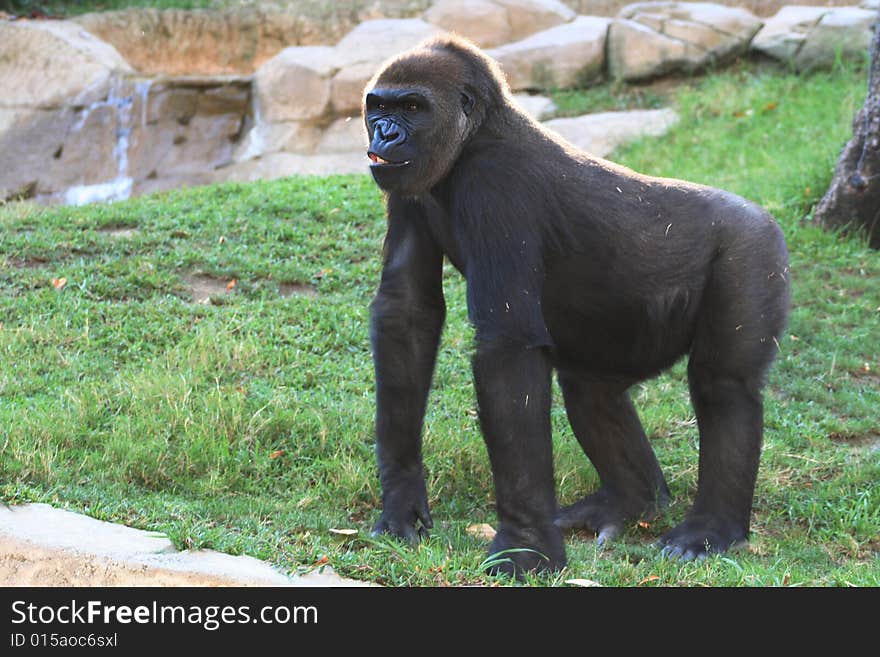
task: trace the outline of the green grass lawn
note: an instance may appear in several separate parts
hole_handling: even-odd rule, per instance
[[[328,562],[341,573],[390,585],[494,583],[479,570],[488,542],[467,532],[469,524],[495,522],[490,469],[478,427],[469,366],[472,332],[467,323],[462,280],[450,267],[444,277],[449,309],[425,430],[425,457],[435,530],[418,549],[368,537],[381,503],[373,455],[373,378],[367,331],[368,305],[378,280],[384,221],[380,195],[368,178],[352,176],[208,187],[77,209],[10,205],[0,208],[0,496],[10,502],[43,501],[169,535],[179,548],[209,548],[257,556],[296,573]],[[722,186],[762,203],[779,218],[790,244],[795,308],[766,395],[766,433],[749,549],[688,564],[661,559],[650,543],[684,516],[696,488],[698,436],[681,365],[632,392],[675,497],[671,508],[650,526],[635,525],[611,546],[600,550],[586,533],[568,536],[569,569],[556,577],[533,580],[544,585],[582,577],[607,585],[880,585],[880,256],[859,239],[824,232],[806,222],[812,205],[821,197],[864,91],[864,71],[849,68],[803,77],[746,67],[710,76],[673,97],[683,119],[667,137],[637,143],[617,153],[614,158],[641,171]],[[565,504],[597,486],[596,474],[581,453],[558,403],[553,416],[558,497]],[[214,276],[223,291],[210,303],[194,302],[187,283],[198,274]],[[294,283],[311,285],[315,294],[280,295]],[[357,529],[357,535],[334,534],[333,529]]]

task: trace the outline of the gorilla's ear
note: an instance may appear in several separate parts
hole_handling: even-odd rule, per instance
[[[469,87],[465,87],[461,92],[461,100],[462,108],[466,116],[469,116],[475,107],[475,97],[472,91]]]

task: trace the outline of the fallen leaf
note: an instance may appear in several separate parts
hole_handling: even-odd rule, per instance
[[[226,291],[228,292],[232,290],[236,287],[237,281],[238,280],[233,278],[233,279],[229,281],[226,285]]]
[[[650,528],[651,524],[645,521],[638,521],[637,525],[641,528],[646,529]]]
[[[870,364],[866,362],[865,362],[862,369],[864,371],[862,372],[868,373],[871,371]]]
[[[496,530],[489,524],[484,523],[482,524],[474,524],[467,527],[466,532],[471,535],[488,540],[492,540],[496,534]]]
[[[269,455],[269,459],[276,459],[280,457],[284,454],[284,450],[277,450],[273,452]]]
[[[778,103],[774,102],[768,102],[763,108],[764,112],[769,111],[775,110],[778,107]]]
[[[327,555],[322,555],[314,564],[314,566],[318,566],[323,565],[329,563],[329,559]]]
[[[332,528],[328,531],[333,534],[349,536],[354,535],[358,533],[358,529],[336,529]]]
[[[639,587],[640,586],[646,583],[659,580],[660,578],[659,576],[655,575],[650,575],[638,582]]]
[[[225,243],[226,239],[225,236],[220,236],[218,240],[218,243],[221,244]]]
[[[587,579],[577,579],[573,579],[565,580],[565,583],[575,586],[582,587],[602,587],[603,585],[595,581]]]
[[[782,584],[782,586],[787,586],[790,582],[790,575],[789,573],[785,573],[783,577]]]
[[[792,334],[792,335],[789,336],[792,341],[799,341],[800,338],[797,336]]]
[[[60,290],[64,288],[67,284],[67,280],[64,276],[60,278],[53,278],[51,282],[53,286],[56,290]]]

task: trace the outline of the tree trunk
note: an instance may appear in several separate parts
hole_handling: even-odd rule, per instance
[[[875,27],[871,48],[871,60],[867,95],[864,105],[854,119],[853,136],[844,148],[836,167],[830,187],[815,210],[814,221],[830,228],[843,228],[860,232],[867,236],[871,248],[880,249],[880,22]]]

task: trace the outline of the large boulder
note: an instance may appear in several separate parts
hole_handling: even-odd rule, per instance
[[[873,27],[877,21],[877,11],[852,7],[839,7],[828,11],[808,34],[802,46],[795,57],[795,66],[800,70],[809,70],[831,66],[837,57],[852,58],[864,57],[870,46]]]
[[[667,132],[678,120],[677,114],[671,109],[666,108],[655,110],[638,110],[589,114],[577,117],[554,119],[543,123],[546,127],[556,132],[572,144],[596,156],[603,157],[627,142],[646,136],[659,136]]]
[[[573,21],[535,34],[525,39],[490,50],[488,54],[498,61],[507,78],[509,84],[513,90],[564,88],[583,86],[601,77],[604,68],[606,36],[610,19],[587,16],[580,16]]]
[[[493,47],[511,41],[511,30],[507,10],[498,3],[490,0],[440,0],[423,14],[422,18],[427,22],[471,40],[479,46],[486,48]]]
[[[628,80],[644,80],[674,71],[693,72],[728,60],[745,51],[762,24],[761,20],[746,10],[710,3],[668,2],[643,2],[625,6],[609,29],[608,42],[608,66],[613,78]]]
[[[11,106],[44,109],[55,109],[65,106],[90,104],[104,94],[114,74],[131,71],[130,66],[115,49],[87,32],[77,24],[65,21],[0,21],[0,86],[3,90],[0,100],[0,107]]]
[[[494,0],[507,9],[512,39],[522,39],[529,35],[575,19],[577,14],[565,4],[557,0]]]
[[[795,66],[799,71],[831,66],[837,57],[854,58],[864,57],[870,44],[872,28],[877,20],[877,11],[853,7],[836,7],[788,6],[782,8],[776,15],[768,19],[765,25],[752,41],[750,49]]]
[[[753,51],[759,52],[782,61],[793,62],[796,56],[806,39],[807,34],[814,28],[828,11],[828,7],[812,6],[800,6],[793,5],[782,7],[776,15],[767,19],[764,25],[751,42],[750,47]]]
[[[441,34],[443,30],[420,19],[377,19],[363,22],[345,36],[335,45],[334,65],[340,69],[356,64],[367,62],[374,62],[378,65],[386,59],[412,47],[429,37]]]
[[[126,103],[118,91],[121,77],[132,70],[115,49],[101,42],[75,24],[63,21],[23,21],[0,22],[0,139],[0,199],[18,196],[42,196],[58,192],[70,186],[92,184],[115,178],[117,167],[116,148],[120,107]]]
[[[331,87],[331,103],[335,116],[353,116],[360,113],[366,84],[373,76],[378,69],[380,63],[368,61],[349,66],[338,71],[333,77]]]
[[[413,47],[426,39],[444,33],[440,28],[418,19],[378,19],[364,22],[350,32],[335,46],[332,61],[336,73],[333,78],[331,87],[333,111],[337,115],[353,115],[360,112],[364,87],[385,60]]]
[[[487,48],[522,39],[532,34],[575,19],[575,12],[558,0],[440,0],[422,15],[424,20],[446,30],[468,38],[481,47]]]
[[[259,67],[254,77],[254,84],[260,116],[264,120],[272,122],[292,121],[312,119],[325,115],[330,107],[331,78],[336,69],[334,61],[335,50],[328,46],[296,46],[285,49]]]

